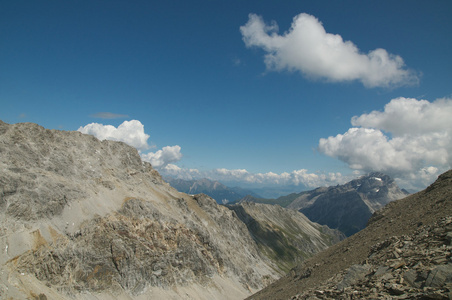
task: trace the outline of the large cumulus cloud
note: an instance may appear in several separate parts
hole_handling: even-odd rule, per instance
[[[258,47],[267,52],[264,59],[267,69],[279,71],[283,70],[298,71],[309,77],[326,79],[330,81],[348,81],[359,80],[367,87],[391,87],[418,83],[418,76],[414,71],[406,69],[404,61],[400,56],[388,53],[385,49],[375,49],[366,54],[361,52],[355,44],[350,41],[344,41],[340,35],[327,33],[319,20],[311,15],[304,13],[295,16],[290,29],[282,35],[278,35],[278,25],[274,22],[266,25],[261,17],[250,13],[248,22],[240,28],[246,47]]]
[[[367,171],[380,171],[390,174],[406,184],[412,182],[412,188],[422,188],[433,181],[438,174],[452,168],[452,99],[439,99],[433,102],[407,98],[399,98],[391,100],[385,107],[383,111],[374,111],[368,114],[352,117],[352,123],[353,127],[343,134],[320,139],[319,144],[319,150],[329,156],[335,157],[345,162],[353,169]]]

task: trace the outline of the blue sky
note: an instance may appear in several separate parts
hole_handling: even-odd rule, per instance
[[[0,119],[7,123],[34,122],[51,129],[80,130],[104,138],[128,141],[163,174],[187,178],[207,177],[231,184],[270,185],[296,185],[301,189],[340,183],[370,171],[382,171],[394,177],[404,187],[415,189],[424,187],[452,165],[452,65],[450,50],[452,46],[452,1],[219,1],[0,1]]]

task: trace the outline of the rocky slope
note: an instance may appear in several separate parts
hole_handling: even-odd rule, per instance
[[[245,224],[256,242],[261,252],[272,261],[275,261],[280,270],[286,272],[304,260],[323,250],[345,238],[345,236],[339,231],[330,229],[326,226],[311,222],[307,217],[296,211],[287,209],[274,205],[262,204],[243,202],[244,203],[229,206]]]
[[[450,299],[452,290],[452,169],[439,177],[437,181],[425,190],[402,199],[390,203],[372,216],[367,227],[358,233],[314,256],[294,269],[287,275],[248,299]]]
[[[216,204],[214,200],[204,195],[190,196],[178,192],[163,181],[150,164],[142,162],[137,150],[120,142],[100,141],[93,137],[79,133],[50,130],[29,123],[9,125],[0,121],[0,298],[29,299],[43,295],[50,299],[65,299],[69,296],[80,299],[103,299],[110,298],[127,299],[141,295],[147,297],[210,299],[215,298],[238,299],[263,286],[278,276],[272,263],[261,258],[256,245],[245,226],[230,209]]]

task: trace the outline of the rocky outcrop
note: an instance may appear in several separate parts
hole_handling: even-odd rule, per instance
[[[85,222],[78,231],[71,235],[61,237],[51,244],[44,242],[33,251],[29,251],[10,261],[8,265],[21,273],[33,274],[38,279],[48,285],[62,287],[71,293],[83,291],[99,291],[106,290],[115,285],[137,294],[143,292],[147,286],[155,286],[167,288],[174,286],[183,286],[195,282],[208,284],[210,278],[216,275],[235,276],[245,285],[255,289],[262,285],[261,279],[250,268],[243,270],[238,266],[246,264],[253,258],[236,252],[233,256],[223,254],[224,250],[234,251],[220,244],[226,239],[242,250],[254,243],[248,237],[246,230],[236,219],[232,212],[211,207],[211,215],[215,215],[216,221],[225,227],[221,239],[211,235],[205,227],[195,223],[180,223],[158,212],[152,204],[138,199],[131,199],[126,201],[119,211],[102,218],[98,218]],[[179,208],[184,207],[189,212],[187,201],[182,198],[175,201],[174,206]],[[249,252],[256,255],[251,246]],[[254,263],[259,263],[259,259],[254,259]],[[41,234],[36,230],[35,235]]]
[[[192,196],[180,193],[165,183],[149,163],[142,162],[137,150],[121,142],[100,141],[92,136],[74,132],[47,130],[35,124],[27,123],[10,125],[0,121],[0,298],[27,299],[113,299],[131,299],[139,294],[146,298],[182,298],[207,299],[218,298],[233,299],[242,298],[267,284],[279,276],[273,263],[260,255],[257,246],[245,226],[232,210],[216,204],[214,200],[205,195]]]
[[[256,299],[450,299],[452,288],[451,280],[452,226],[452,170],[440,175],[437,181],[423,191],[390,203],[372,217],[365,229],[305,261],[275,283],[249,298]]]

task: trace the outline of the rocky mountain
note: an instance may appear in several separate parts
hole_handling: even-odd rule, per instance
[[[287,207],[297,209],[307,216],[312,221],[317,222],[342,231],[345,235],[349,236],[364,228],[368,220],[375,211],[383,207],[390,202],[405,197],[408,193],[399,188],[392,178],[381,173],[372,173],[351,181],[343,185],[325,188],[319,188],[312,191],[303,193],[292,202]]]
[[[306,191],[299,193],[294,193],[274,199],[265,199],[249,196],[242,198],[239,202],[251,202],[273,204],[277,204],[284,207],[298,210],[304,214],[312,221],[340,230],[347,236],[349,236],[364,228],[368,220],[375,211],[383,207],[390,202],[407,196],[408,192],[400,189],[392,178],[384,174],[375,172],[351,181],[343,185],[332,186],[328,187],[321,187],[310,191]]]
[[[260,252],[276,263],[280,270],[286,272],[301,262],[319,252],[344,239],[345,237],[340,231],[331,229],[326,226],[311,222],[308,218],[299,212],[272,205],[247,202],[242,203],[229,206],[245,224],[259,247]]]
[[[452,169],[438,177],[436,182],[423,191],[390,203],[382,209],[373,214],[366,228],[356,234],[312,257],[290,271],[287,275],[263,290],[248,298],[253,300],[262,299],[451,299],[452,293]]]
[[[300,193],[288,206],[290,208],[301,210],[307,207],[311,207],[317,200],[327,198],[331,196],[334,197],[341,194],[347,195],[348,194],[359,197],[369,209],[371,213],[372,213],[380,209],[390,202],[407,196],[408,192],[400,189],[392,178],[380,172],[373,172],[351,181],[345,184],[335,186],[318,188],[313,190]]]
[[[164,181],[150,164],[142,161],[137,150],[121,142],[101,141],[92,136],[76,132],[49,130],[31,123],[9,125],[0,121],[0,299],[229,299],[242,299],[281,276],[281,270],[274,260],[261,253],[261,247],[246,225],[237,215],[236,211],[218,204],[205,194],[191,195],[179,192]],[[324,242],[310,237],[311,231],[305,233],[308,239],[315,242],[314,249],[320,249],[335,237],[322,226]],[[268,220],[263,232],[278,225]]]
[[[217,201],[217,203],[223,204],[232,203],[248,195],[252,195],[256,197],[261,197],[252,191],[237,187],[229,187],[217,181],[213,181],[205,178],[197,180],[185,180],[168,177],[164,179],[172,186],[179,191],[189,194],[196,194],[203,193],[211,197]]]
[[[1,271],[0,298],[26,299],[44,295],[50,299],[76,298],[83,299],[128,298],[142,294],[152,297],[177,298],[187,294],[192,298],[209,299],[221,297],[233,299],[242,298],[278,276],[272,263],[263,260],[245,225],[228,208],[217,205],[211,198],[201,195],[193,197],[179,192],[169,186],[148,163],[142,162],[137,150],[120,142],[100,141],[94,137],[76,132],[48,130],[30,123],[10,125],[0,122],[0,231]]]

